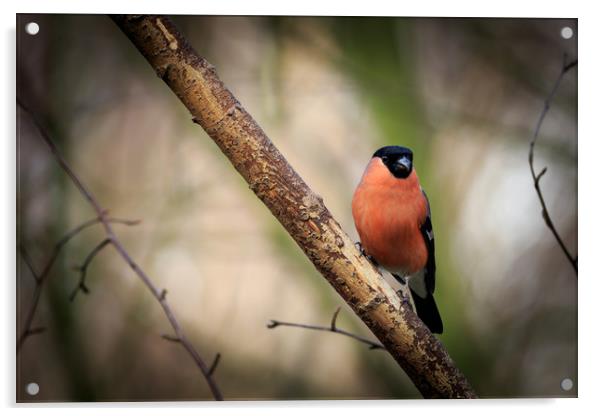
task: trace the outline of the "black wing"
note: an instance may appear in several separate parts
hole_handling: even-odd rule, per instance
[[[427,292],[426,297],[422,297],[412,290],[411,291],[417,315],[433,333],[443,333],[443,323],[435,301],[433,295],[435,288],[435,273],[436,269],[435,262],[435,254],[434,235],[432,227],[430,206],[427,195],[423,192],[427,205],[427,216],[420,228],[422,234],[427,248],[428,256],[423,275],[425,288]]]
[[[424,277],[427,290],[430,294],[434,293],[435,287],[435,274],[436,270],[435,257],[435,248],[434,233],[432,228],[430,204],[427,196],[423,189],[423,194],[426,200],[427,206],[427,216],[420,228],[422,234],[426,245],[428,254]]]

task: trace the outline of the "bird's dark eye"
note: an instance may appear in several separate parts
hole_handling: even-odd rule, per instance
[[[386,156],[384,156],[380,159],[382,159],[383,163],[387,163],[388,161],[388,157]]]

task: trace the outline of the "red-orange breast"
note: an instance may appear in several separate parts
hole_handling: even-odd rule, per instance
[[[427,202],[422,192],[416,172],[413,169],[408,177],[402,180],[394,177],[379,157],[373,157],[367,167],[353,197],[352,204],[352,213],[362,246],[367,254],[371,256],[382,266],[391,272],[406,275],[412,274],[424,268],[428,257],[428,251],[420,228],[427,216]]]

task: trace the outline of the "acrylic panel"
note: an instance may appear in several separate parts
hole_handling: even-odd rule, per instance
[[[577,19],[242,16],[132,16],[21,14],[17,16],[17,402],[400,399],[473,397],[486,398],[577,397]],[[443,330],[433,319],[435,300]]]

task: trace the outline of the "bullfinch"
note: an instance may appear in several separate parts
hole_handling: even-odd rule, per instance
[[[435,248],[429,200],[419,184],[419,180],[413,165],[413,153],[409,148],[398,146],[386,146],[376,151],[370,161],[353,196],[352,205],[352,212],[356,228],[359,235],[362,252],[388,271],[403,285],[408,281],[417,315],[433,333],[443,333],[443,324],[433,296],[435,288]]]

